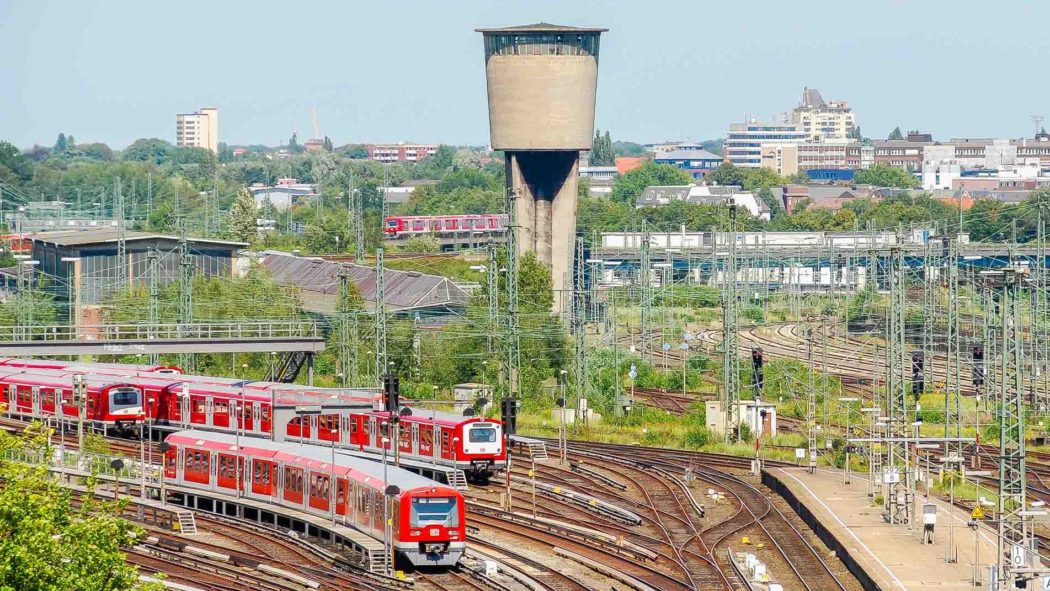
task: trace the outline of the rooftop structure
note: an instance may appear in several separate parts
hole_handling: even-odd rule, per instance
[[[366,311],[375,310],[375,297],[376,275],[374,267],[327,260],[317,257],[305,257],[279,251],[264,251],[260,262],[278,283],[301,290],[301,298],[304,309],[310,312],[330,315],[335,313],[340,284],[339,274],[345,270],[358,289],[365,302]],[[462,310],[469,300],[469,295],[446,277],[415,272],[384,269],[385,305],[389,313],[403,313],[418,312],[424,315],[444,315]]]
[[[677,149],[656,154],[653,161],[659,164],[667,164],[675,166],[687,173],[694,179],[700,180],[709,172],[719,167],[723,162],[723,157],[702,149]]]
[[[801,124],[790,122],[763,122],[752,119],[746,122],[731,125],[723,147],[724,161],[740,167],[757,168],[762,165],[762,152],[763,146],[783,144],[794,145],[804,142],[808,136]]]

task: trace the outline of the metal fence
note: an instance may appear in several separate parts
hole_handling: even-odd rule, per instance
[[[282,320],[278,321],[243,321],[182,324],[177,323],[157,324],[140,323],[134,324],[71,325],[0,326],[0,341],[12,342],[27,341],[48,341],[65,342],[104,341],[203,340],[234,339],[238,340],[288,338],[318,338],[322,336],[318,325],[312,321],[298,320]]]

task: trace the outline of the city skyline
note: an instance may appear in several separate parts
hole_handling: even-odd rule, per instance
[[[456,11],[442,11],[427,3],[333,5],[301,10],[274,3],[209,5],[191,43],[172,43],[159,27],[190,17],[203,3],[147,7],[125,2],[68,3],[11,1],[0,4],[0,17],[8,24],[0,48],[12,58],[0,74],[1,136],[19,146],[50,145],[59,132],[121,148],[140,137],[157,137],[175,143],[174,114],[213,104],[224,113],[220,141],[232,144],[282,144],[297,130],[300,143],[311,136],[310,110],[316,107],[321,134],[330,136],[335,144],[408,141],[478,145],[487,144],[484,66],[474,28],[540,21],[611,29],[603,41],[595,127],[611,130],[614,138],[641,141],[717,139],[748,113],[764,119],[796,107],[802,87],[818,88],[826,96],[850,102],[864,135],[883,138],[896,126],[930,132],[939,140],[954,136],[1020,137],[1034,134],[1031,114],[1046,112],[1049,82],[1018,57],[1044,55],[1050,45],[1037,24],[1050,18],[1050,7],[1030,2],[1002,2],[993,13],[971,3],[889,1],[838,9],[836,27],[777,3],[758,3],[763,19],[742,19],[733,6],[683,3],[651,8],[607,2],[558,3],[468,2]],[[1009,91],[995,90],[995,80],[1011,80]]]

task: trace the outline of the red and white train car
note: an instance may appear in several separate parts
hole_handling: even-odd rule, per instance
[[[272,437],[273,428],[273,402],[301,406],[338,406],[345,403],[381,408],[382,396],[374,390],[328,389],[261,381],[255,382],[226,378],[150,372],[143,366],[126,366],[119,364],[91,364],[37,360],[18,360],[17,367],[62,365],[64,369],[24,369],[41,375],[54,374],[54,379],[70,388],[73,373],[98,369],[92,375],[125,381],[141,391],[143,410],[154,425],[225,432],[237,430],[248,436]],[[401,426],[397,444],[401,458],[463,471],[469,480],[483,482],[507,465],[500,421],[413,408],[413,413],[401,417]],[[377,410],[345,409],[337,412],[297,417],[283,427],[285,437],[307,443],[322,443],[360,452],[381,454],[384,448],[393,451],[392,430],[389,426],[389,413]]]
[[[393,466],[385,468],[377,462],[339,454],[332,463],[331,450],[316,446],[281,443],[241,437],[239,449],[235,436],[189,429],[174,433],[166,438],[170,446],[164,455],[164,476],[167,483],[234,496],[239,486],[242,496],[336,520],[357,529],[378,540],[384,539],[385,516],[393,523],[392,534],[395,551],[414,566],[455,566],[463,554],[466,543],[464,501],[459,491]],[[398,487],[389,507],[384,511],[385,493],[389,484]]]
[[[61,370],[31,370],[16,368],[0,368],[0,402],[6,410],[6,414],[23,417],[44,419],[53,418],[67,422],[76,422],[80,405],[74,397],[74,377],[72,373]],[[83,402],[85,425],[107,432],[111,430],[126,434],[139,431],[146,418],[143,408],[142,390],[138,385],[118,377],[83,374],[86,393],[86,398]]]
[[[428,235],[449,235],[469,233],[476,234],[502,234],[506,227],[508,218],[507,214],[465,214],[461,215],[435,216],[391,216],[384,219],[384,233],[391,237]]]

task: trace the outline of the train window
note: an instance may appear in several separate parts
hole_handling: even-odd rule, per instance
[[[201,471],[205,473],[209,472],[209,454],[205,453],[201,453],[200,455]]]
[[[268,465],[263,465],[263,484],[268,486],[271,482],[271,467]]]
[[[198,398],[193,400],[194,404],[194,408],[193,413],[205,413],[205,405],[203,399]]]
[[[350,432],[355,435],[358,431],[358,423],[356,419],[356,417],[351,417],[350,426]]]
[[[261,482],[261,478],[262,468],[261,464],[257,461],[253,461],[253,483],[257,484]]]
[[[447,527],[459,527],[459,514],[455,497],[424,497],[422,498],[413,498],[411,504],[410,527],[422,527],[430,525],[441,525]]]
[[[43,403],[49,405],[53,405],[55,402],[55,395],[53,389],[42,389]]]
[[[448,431],[442,430],[442,444],[443,448],[448,448],[450,444],[450,435]]]
[[[469,432],[469,441],[472,443],[492,443],[496,441],[496,429],[489,427],[472,427]]]
[[[337,500],[336,498],[337,505],[342,506],[345,501],[345,485],[344,481],[338,479],[337,484]]]
[[[263,421],[267,421],[270,420],[270,406],[266,405],[262,405],[261,410],[261,416]]]
[[[214,401],[214,414],[229,414],[229,407],[227,402],[223,401]]]
[[[112,391],[111,399],[114,407],[125,407],[139,405],[140,403],[138,390],[127,388],[120,388]]]
[[[226,478],[227,474],[227,457],[220,455],[219,470],[220,477]]]
[[[18,394],[18,401],[21,403],[26,403],[26,404],[30,403],[30,393],[28,389],[21,389]]]
[[[286,467],[284,470],[284,485],[285,489],[289,490],[294,491],[294,483],[292,475],[291,469]]]
[[[330,494],[330,488],[329,481],[328,477],[323,477],[319,480],[320,496],[324,498],[329,498]]]

